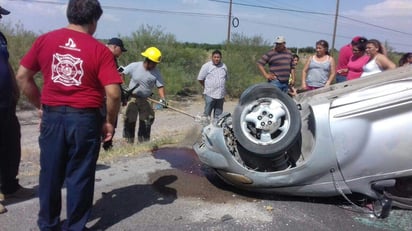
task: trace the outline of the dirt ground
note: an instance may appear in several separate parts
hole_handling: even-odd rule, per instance
[[[188,147],[194,143],[200,134],[202,126],[198,121],[188,115],[195,117],[200,116],[203,111],[204,103],[201,97],[185,97],[187,98],[177,101],[170,100],[168,102],[170,106],[188,114],[189,115],[169,109],[156,110],[156,116],[154,124],[152,127],[151,141],[158,139],[183,136],[184,138],[180,145]],[[18,110],[17,115],[21,125],[21,139],[22,155],[20,167],[20,176],[34,176],[38,174],[39,169],[39,148],[38,144],[39,128],[40,119],[36,110]],[[118,123],[114,140],[114,148],[118,148],[125,144],[125,143],[122,137],[123,123],[123,111],[126,107],[123,107],[118,117]],[[226,101],[224,105],[224,111],[232,112],[237,102],[238,101]],[[100,152],[104,152],[102,148]]]

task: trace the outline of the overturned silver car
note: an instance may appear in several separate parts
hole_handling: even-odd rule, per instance
[[[217,121],[203,128],[201,139],[193,146],[202,163],[217,171],[217,175],[227,183],[246,190],[292,195],[321,197],[354,194],[361,194],[373,201],[375,215],[382,218],[388,216],[392,206],[408,209],[412,208],[412,66],[387,71],[368,77],[333,85],[327,88],[302,93],[292,98],[281,92],[270,84],[264,83],[251,86],[243,92],[233,113],[227,113]]]

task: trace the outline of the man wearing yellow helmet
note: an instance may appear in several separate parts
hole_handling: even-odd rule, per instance
[[[123,136],[129,143],[133,143],[134,141],[137,118],[139,119],[139,128],[137,134],[139,142],[149,141],[150,139],[151,127],[154,121],[155,115],[153,109],[147,100],[152,94],[152,88],[157,87],[162,104],[167,105],[165,99],[165,93],[164,82],[159,70],[158,70],[157,65],[161,60],[161,51],[155,47],[150,47],[140,54],[146,59],[143,61],[131,63],[125,67],[122,73],[126,75],[131,75],[131,79],[129,85],[129,89],[133,89],[131,99],[128,103],[126,109],[124,116],[124,125]]]

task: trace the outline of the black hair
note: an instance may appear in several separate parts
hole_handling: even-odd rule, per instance
[[[364,52],[366,49],[366,45],[368,42],[368,41],[365,37],[361,37],[355,41],[352,42],[352,46],[357,48],[360,50],[358,51]]]
[[[412,53],[411,52],[407,52],[409,53],[405,53],[400,59],[399,62],[399,66],[402,66],[407,63],[407,59],[410,57],[412,57]]]
[[[299,60],[300,58],[297,54],[293,54],[292,56],[292,60],[293,59],[297,58]]]
[[[66,12],[69,23],[77,25],[86,25],[91,24],[98,21],[103,13],[103,11],[100,4],[98,0],[70,0],[67,7],[67,11]]]
[[[219,54],[222,58],[222,54],[220,50],[215,50],[212,52],[212,56],[216,54]]]

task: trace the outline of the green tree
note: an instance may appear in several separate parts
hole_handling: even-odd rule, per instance
[[[193,94],[201,94],[202,90],[197,80],[197,76],[201,67],[206,61],[210,60],[212,51],[216,49],[221,50],[223,57],[223,62],[227,65],[228,69],[229,79],[227,83],[227,88],[228,96],[234,98],[239,97],[244,90],[252,84],[265,81],[257,69],[256,61],[265,53],[272,48],[272,44],[266,41],[260,36],[255,36],[249,37],[243,34],[236,33],[232,33],[230,45],[223,42],[219,44],[196,43],[178,42],[173,34],[165,33],[163,28],[159,26],[142,25],[134,32],[127,36],[118,36],[123,40],[128,51],[120,57],[119,63],[124,66],[132,62],[144,60],[140,53],[150,46],[157,46],[162,52],[162,61],[159,67],[165,79],[167,92],[168,97],[192,95]],[[26,30],[20,22],[14,25],[8,24],[0,24],[0,30],[4,33],[7,38],[9,43],[10,61],[14,69],[17,70],[21,58],[27,52],[38,35],[36,33]],[[297,86],[300,86],[301,70],[306,59],[306,57],[315,53],[314,47],[307,47],[303,48],[299,48],[300,61],[297,67]],[[394,53],[387,41],[385,44],[388,49],[388,57],[396,63],[402,54]],[[40,73],[36,77],[36,81],[41,88],[42,80]],[[293,52],[297,52],[298,48],[288,48]],[[101,43],[108,43],[105,39]],[[126,78],[126,85],[130,79]]]

